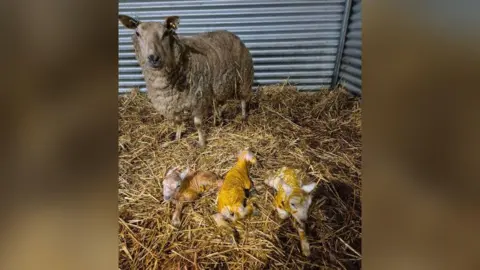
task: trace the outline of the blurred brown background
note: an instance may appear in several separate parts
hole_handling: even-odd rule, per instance
[[[117,1],[22,1],[2,4],[1,78],[3,82],[0,94],[0,114],[3,125],[0,138],[2,149],[0,179],[2,211],[0,256],[3,269],[117,269],[117,262],[117,34]],[[366,269],[480,269],[479,259],[478,208],[479,175],[478,171],[479,105],[477,77],[479,60],[478,23],[472,22],[471,10],[479,10],[477,6],[468,6],[462,1],[452,2],[435,16],[433,5],[446,5],[444,1],[364,1],[364,69],[363,73],[364,113],[364,215],[363,264]],[[449,12],[458,14],[453,18],[443,15]]]

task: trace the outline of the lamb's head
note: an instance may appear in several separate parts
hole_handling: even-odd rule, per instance
[[[184,180],[189,171],[188,167],[187,169],[186,169],[182,172],[179,171],[178,166],[167,171],[162,183],[163,187],[163,191],[164,201],[168,201],[172,200],[177,192],[179,192],[182,181]]]
[[[240,151],[238,155],[238,160],[244,160],[248,163],[247,164],[255,165],[257,162],[257,160],[254,154],[247,148],[247,149]]]
[[[118,15],[119,20],[126,28],[134,30],[135,32],[132,38],[137,54],[138,60],[143,67],[151,69],[161,70],[166,67],[174,67],[180,60],[185,47],[175,32],[179,23],[179,16],[171,16],[166,18],[164,22],[142,22],[125,15]]]
[[[312,202],[312,196],[311,192],[313,191],[317,184],[315,183],[303,184],[300,179],[300,187],[293,188],[287,183],[292,183],[293,181],[298,182],[292,179],[284,179],[290,177],[301,178],[300,170],[296,169],[295,170],[291,169],[282,168],[281,174],[283,178],[279,183],[283,189],[287,198],[285,202],[285,206],[296,220],[300,222],[306,221],[309,208]]]

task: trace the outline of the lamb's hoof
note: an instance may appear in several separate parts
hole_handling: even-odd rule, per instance
[[[301,244],[302,253],[305,257],[309,257],[311,253],[309,244],[305,242]]]
[[[165,148],[169,146],[174,143],[179,142],[175,140],[176,141],[168,141],[162,144],[161,143],[161,148]]]
[[[238,245],[240,239],[240,235],[238,231],[235,228],[234,231],[233,231],[231,239],[232,239],[232,244],[237,245]]]

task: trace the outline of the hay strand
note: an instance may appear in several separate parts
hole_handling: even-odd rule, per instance
[[[135,91],[119,97],[119,249],[120,255],[119,268],[125,269],[359,269],[361,258],[361,112],[359,100],[340,88],[333,91],[323,90],[312,94],[297,92],[294,87],[286,85],[261,87],[254,96],[250,109],[250,114],[247,123],[241,121],[239,102],[230,102],[224,112],[222,123],[212,117],[208,120],[206,149],[201,150],[196,146],[198,138],[192,123],[187,124],[179,142],[169,143],[176,136],[173,124],[164,121],[154,110],[145,94]],[[215,193],[205,195],[195,203],[185,204],[182,214],[182,225],[178,230],[170,224],[174,206],[163,202],[161,181],[168,168],[175,166],[190,166],[194,170],[209,170],[223,176],[233,165],[238,151],[248,146],[257,156],[259,164],[251,169],[251,175],[259,194],[258,206],[260,214],[242,222],[239,245],[232,244],[216,227],[210,216],[215,213]],[[268,174],[284,165],[301,168],[306,172],[309,180],[319,183],[315,191],[307,225],[307,235],[310,242],[312,256],[308,258],[303,257],[300,250],[299,238],[291,219],[283,221],[278,218],[272,204],[273,190],[264,186],[263,181]]]

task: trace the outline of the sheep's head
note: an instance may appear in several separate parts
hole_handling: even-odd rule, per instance
[[[180,170],[176,167],[169,170],[168,171],[165,176],[162,183],[163,187],[163,192],[164,200],[168,202],[168,201],[172,200],[177,192],[179,192],[182,181],[184,180],[189,171],[188,167],[182,172],[178,171]]]
[[[164,22],[142,22],[125,15],[118,15],[119,20],[126,28],[134,30],[133,41],[136,48],[140,63],[146,68],[161,70],[165,67],[176,65],[180,60],[180,56],[184,50],[184,46],[174,31],[178,28],[179,20],[179,16],[171,16],[166,18]]]

